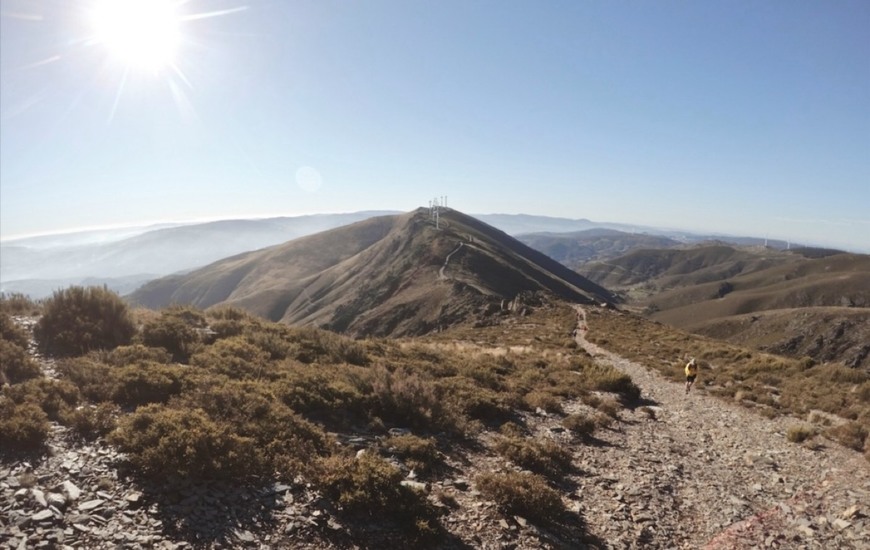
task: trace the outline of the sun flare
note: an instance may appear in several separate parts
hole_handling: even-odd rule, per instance
[[[167,0],[98,0],[93,6],[90,17],[95,42],[104,46],[110,55],[129,69],[159,72],[173,65],[181,39],[180,27],[180,17],[176,10],[178,2]]]

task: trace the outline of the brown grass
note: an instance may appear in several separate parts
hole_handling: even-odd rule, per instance
[[[844,437],[849,447],[861,449],[870,425],[870,374],[836,364],[815,364],[802,359],[793,359],[746,349],[716,340],[683,332],[633,315],[595,309],[589,316],[589,339],[618,354],[657,370],[666,377],[676,382],[684,379],[683,368],[688,357],[698,357],[700,367],[697,385],[718,396],[755,405],[767,415],[791,415],[802,418],[815,409],[850,420],[860,427],[857,437]]]

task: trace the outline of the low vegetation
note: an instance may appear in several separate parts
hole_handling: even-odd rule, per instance
[[[561,481],[572,469],[572,456],[570,452],[551,440],[543,440],[515,437],[500,437],[494,446],[497,452],[521,468],[540,474],[555,481]]]
[[[110,349],[130,342],[136,330],[126,304],[117,294],[104,288],[96,287],[74,287],[58,290],[49,298],[45,300],[42,316],[34,328],[34,335],[41,349],[46,353],[56,356],[72,356],[81,355],[91,350]]]
[[[544,521],[563,509],[558,493],[546,482],[562,483],[572,471],[571,454],[551,441],[530,437],[521,418],[541,408],[559,416],[566,400],[597,402],[600,407],[614,407],[637,396],[636,388],[626,376],[596,365],[567,341],[576,318],[570,308],[542,303],[522,316],[506,317],[504,328],[486,327],[473,343],[462,340],[463,328],[456,334],[404,341],[375,339],[355,340],[314,328],[294,328],[267,322],[231,308],[205,312],[185,307],[130,315],[125,308],[112,306],[116,297],[100,288],[59,293],[45,305],[49,321],[40,321],[40,345],[55,356],[56,378],[49,379],[27,366],[26,337],[10,320],[0,320],[0,352],[19,359],[4,362],[4,375],[11,384],[2,391],[0,430],[4,451],[37,451],[45,445],[52,420],[70,428],[72,435],[88,440],[104,437],[126,455],[133,472],[145,479],[289,481],[301,476],[322,491],[346,517],[390,517],[409,540],[422,541],[441,533],[437,515],[414,483],[401,483],[412,471],[419,480],[433,479],[448,469],[441,453],[475,447],[478,434],[509,424],[489,440],[495,442],[489,452],[533,473],[499,474],[479,479],[480,488],[504,510]],[[101,324],[85,316],[72,323],[95,345],[73,345],[71,334],[49,335],[60,319],[72,320],[78,312],[102,311],[122,323],[137,321],[140,330],[120,338],[99,340]],[[357,455],[330,433],[361,432],[376,438],[364,454]],[[514,351],[501,352],[497,331],[507,331],[523,341]],[[594,431],[577,419],[565,421],[579,434]],[[552,326],[553,341],[534,339]]]
[[[41,314],[42,302],[33,300],[29,296],[19,293],[0,293],[0,313],[12,316],[35,316]]]
[[[485,498],[493,501],[505,514],[518,515],[535,522],[545,524],[550,523],[559,518],[566,510],[558,492],[550,487],[543,477],[532,473],[518,472],[508,472],[506,473],[488,473],[482,474],[475,479],[475,484]]]
[[[814,410],[835,415],[848,421],[845,427],[827,430],[826,434],[846,446],[860,451],[867,445],[870,428],[870,373],[838,364],[819,364],[809,358],[795,359],[750,350],[701,336],[690,334],[633,315],[597,310],[590,318],[590,340],[618,354],[657,370],[674,381],[684,380],[683,366],[689,357],[696,357],[700,365],[698,385],[719,396],[735,400],[769,416],[786,414],[804,418]]]

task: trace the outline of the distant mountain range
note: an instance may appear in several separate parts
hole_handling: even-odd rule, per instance
[[[48,295],[55,289],[97,278],[112,289],[126,294],[149,280],[172,273],[184,272],[236,254],[266,247],[389,212],[383,211],[367,211],[345,214],[324,214],[251,220],[226,220],[170,227],[147,228],[143,230],[94,231],[0,242],[0,290],[7,292],[21,292],[36,297]]]
[[[185,272],[237,254],[260,249],[376,216],[398,214],[393,211],[366,211],[353,213],[217,221],[182,225],[164,224],[146,227],[88,231],[11,240],[0,242],[0,292],[20,292],[38,298],[49,295],[53,290],[75,284],[90,284],[95,281],[121,293],[126,293],[148,281],[169,274]],[[639,247],[671,246],[708,240],[714,237],[681,232],[586,220],[527,215],[485,214],[474,217],[511,235],[520,236],[525,243],[569,266],[576,267],[586,261],[615,256]],[[764,239],[736,238],[732,240],[741,244],[763,244]],[[784,249],[788,243],[772,240],[767,246]]]
[[[376,217],[261,250],[228,258],[186,274],[166,277],[148,283],[130,296],[131,301],[154,309],[173,304],[190,304],[198,307],[235,306],[274,321],[313,325],[353,335],[402,336],[421,334],[476,318],[483,322],[490,316],[516,309],[524,296],[541,290],[577,303],[613,303],[614,295],[543,254],[478,219],[444,208],[437,223],[424,208],[407,214]]]

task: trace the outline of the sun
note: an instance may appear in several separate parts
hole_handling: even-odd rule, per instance
[[[90,16],[94,42],[102,45],[113,58],[128,69],[158,73],[174,65],[181,38],[180,26],[181,18],[177,12],[178,0],[97,0],[93,5]]]

